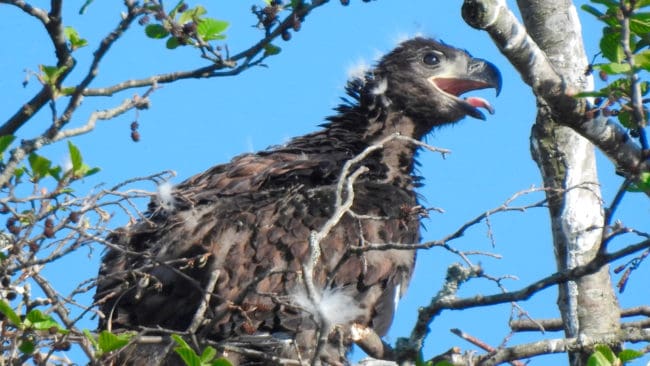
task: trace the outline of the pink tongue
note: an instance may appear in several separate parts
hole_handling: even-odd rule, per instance
[[[479,108],[483,108],[487,110],[490,114],[494,114],[494,109],[487,100],[484,99],[479,97],[469,97],[465,98],[466,102],[474,107]]]

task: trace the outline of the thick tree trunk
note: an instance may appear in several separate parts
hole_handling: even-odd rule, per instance
[[[604,219],[593,145],[569,128],[562,126],[552,117],[558,115],[540,98],[537,119],[532,129],[531,146],[533,156],[539,167],[548,191],[554,246],[558,270],[563,270],[587,263],[596,255],[601,242]],[[585,75],[587,62],[582,41],[581,28],[574,5],[569,0],[517,0],[528,33],[545,53],[570,90],[580,90],[591,89],[593,79]],[[566,337],[592,337],[619,332],[619,311],[609,274],[609,267],[604,267],[597,273],[566,284],[559,289],[558,304],[565,326]],[[586,365],[588,352],[570,354],[570,362],[572,366]],[[569,189],[565,193],[556,194],[563,189]]]

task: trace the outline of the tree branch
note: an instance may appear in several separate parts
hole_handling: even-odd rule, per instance
[[[558,318],[551,319],[533,319],[535,320],[524,319],[514,320],[510,322],[511,329],[516,332],[535,331],[539,331],[543,332],[550,331],[563,331],[563,326],[562,319]],[[650,307],[646,306],[640,306],[621,310],[620,316],[623,318],[630,317],[641,316],[650,317]],[[621,324],[622,328],[632,326],[638,326],[638,322],[626,322]]]
[[[50,13],[46,13],[43,9],[33,7],[21,0],[0,0],[0,3],[7,3],[18,7],[26,13],[35,17],[43,24],[54,46],[57,59],[57,67],[66,67],[66,69],[61,75],[57,81],[56,85],[59,86],[72,69],[74,65],[74,61],[67,46],[62,24],[61,9],[62,5],[61,1],[52,1]],[[0,136],[13,134],[48,102],[52,97],[52,91],[49,85],[44,85],[42,89],[28,102],[19,108],[19,110],[6,122],[0,128]]]
[[[34,7],[30,4],[29,4],[22,0],[0,0],[0,3],[3,3],[15,6],[22,10],[24,12],[36,18],[40,21],[45,25],[49,22],[48,15],[46,11],[40,8]]]
[[[20,146],[13,150],[0,176],[0,186],[6,184],[13,174],[18,165],[27,155],[55,141],[55,137],[63,126],[68,123],[71,118],[73,113],[82,101],[83,95],[83,91],[92,81],[97,76],[99,64],[103,57],[111,46],[131,24],[139,13],[138,9],[132,2],[132,0],[124,0],[125,4],[129,10],[127,14],[120,22],[114,31],[104,38],[97,49],[94,53],[94,57],[89,70],[85,77],[72,94],[65,110],[60,118],[56,118],[52,125],[38,137],[28,140],[23,140]],[[20,117],[14,121],[10,120],[2,128],[8,125],[18,128],[28,121],[30,116],[38,110],[41,106],[36,105],[36,110],[25,110],[24,107],[16,114]],[[53,42],[59,42],[58,38],[62,37],[65,40],[62,29],[60,35],[53,35]],[[72,69],[71,64],[66,66],[68,72]],[[51,99],[51,94],[44,101],[44,103]],[[57,83],[64,79],[63,75]],[[30,111],[29,117],[26,113]],[[70,62],[74,61],[69,57]],[[9,131],[10,134],[16,131]]]
[[[247,49],[236,54],[222,62],[191,70],[154,75],[150,77],[136,80],[129,80],[107,87],[85,89],[82,93],[86,96],[110,96],[115,93],[129,89],[147,86],[151,86],[155,83],[170,83],[178,80],[196,78],[206,78],[230,76],[234,76],[239,74],[247,69],[260,64],[266,57],[265,55],[260,55],[271,42],[283,33],[292,27],[295,18],[301,19],[308,15],[311,11],[327,3],[328,0],[313,1],[308,5],[302,5],[293,11],[271,32],[262,39]],[[219,70],[230,69],[226,71]]]
[[[643,150],[630,139],[626,131],[619,125],[601,114],[593,118],[587,118],[587,101],[573,96],[580,90],[569,90],[544,53],[528,34],[525,28],[518,20],[503,0],[465,0],[462,9],[463,18],[470,26],[487,31],[501,52],[519,72],[524,82],[530,86],[537,97],[541,98],[548,103],[557,122],[570,127],[598,147],[616,166],[627,178],[637,181],[641,172],[650,172],[650,165]]]
[[[623,329],[620,335],[616,334],[594,338],[580,338],[548,339],[530,343],[504,348],[497,349],[494,353],[478,357],[474,364],[484,366],[489,366],[498,365],[502,363],[542,355],[587,349],[592,348],[597,345],[602,344],[615,345],[624,342],[647,342],[650,338],[650,330],[627,329]]]
[[[639,251],[650,247],[650,239],[611,253],[604,253],[600,254],[587,264],[575,267],[571,269],[559,272],[537,281],[517,291],[508,292],[485,296],[481,295],[465,298],[457,298],[455,294],[459,286],[470,278],[478,275],[475,268],[465,268],[459,265],[453,265],[449,267],[445,284],[442,290],[433,298],[428,306],[420,308],[417,321],[408,339],[400,338],[397,344],[396,351],[400,360],[413,359],[418,353],[429,330],[429,324],[444,310],[458,310],[504,303],[527,300],[534,294],[551,286],[571,281],[596,272],[605,265],[613,261]]]

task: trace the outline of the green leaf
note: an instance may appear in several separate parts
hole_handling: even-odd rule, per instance
[[[621,63],[614,62],[610,63],[604,64],[599,64],[593,65],[594,69],[599,69],[605,71],[609,75],[622,74],[627,73],[631,71],[631,66],[626,63]]]
[[[627,128],[631,129],[635,129],[637,127],[636,126],[633,120],[631,112],[627,110],[623,109],[624,110],[620,110],[617,116],[618,119],[621,124],[622,125]]]
[[[177,48],[180,44],[180,43],[177,37],[171,37],[167,40],[166,45],[166,47],[169,49],[173,49]]]
[[[106,330],[104,330],[99,333],[98,340],[98,347],[101,352],[105,353],[122,348],[129,343],[129,340],[133,337],[133,333],[121,333],[117,335],[110,332]]]
[[[99,167],[95,167],[93,168],[87,169],[84,174],[83,177],[87,177],[91,175],[95,174],[101,170]]]
[[[644,34],[639,36],[640,39],[636,42],[634,49],[631,51],[636,52],[637,52],[642,49],[650,47],[650,38],[648,34]]]
[[[597,351],[591,355],[588,360],[587,366],[612,366],[612,363],[608,361],[606,357],[601,353]]]
[[[628,192],[650,192],[650,173],[641,173],[641,176],[638,181],[631,184],[630,185],[627,189]]]
[[[180,336],[174,334],[171,336],[174,340],[179,346],[175,347],[174,350],[183,360],[187,366],[201,366],[201,359],[196,353]]]
[[[145,34],[150,38],[157,39],[161,39],[166,37],[169,35],[169,31],[159,24],[150,24],[145,27]]]
[[[619,4],[617,1],[605,0],[598,0],[594,1],[592,0],[593,3],[599,3],[605,5],[607,8],[605,14],[599,13],[602,15],[595,15],[600,12],[595,8],[593,9],[597,12],[595,13],[590,10],[585,10],[591,13],[596,16],[599,20],[612,27],[616,29],[620,29],[620,23],[617,18],[617,14],[619,11]]]
[[[634,13],[630,19],[630,30],[634,33],[638,35],[646,34],[650,32],[650,13],[645,12],[643,13]]]
[[[635,9],[637,9],[648,6],[650,5],[650,0],[637,0],[635,3]]]
[[[647,70],[650,70],[650,50],[645,50],[641,52],[634,55],[634,64],[640,68]]]
[[[221,34],[229,27],[229,23],[227,21],[223,21],[211,18],[203,18],[197,25],[197,32],[203,40],[207,41],[220,39],[224,39],[226,36]]]
[[[611,0],[590,0],[594,3],[597,3],[602,4],[606,6],[611,9],[613,8],[617,8],[619,6],[618,2]]]
[[[607,27],[603,31],[603,35],[600,42],[600,48],[602,53],[604,57],[608,59],[609,61],[618,63],[622,61],[624,57],[624,52],[620,43],[621,34],[617,31],[613,31],[611,28]]]
[[[203,363],[207,363],[214,359],[217,353],[217,352],[213,347],[209,346],[207,346],[203,351],[200,357],[201,362]]]
[[[80,151],[72,142],[68,141],[69,155],[72,166],[71,170],[73,179],[77,179],[89,176],[98,172],[101,169],[97,167],[91,169],[87,164],[83,163],[83,159]],[[50,174],[53,176],[56,178],[55,174]]]
[[[618,357],[621,361],[625,363],[638,358],[643,357],[644,353],[634,350],[630,349],[626,349],[621,351],[618,355]]]
[[[22,322],[19,316],[17,315],[9,304],[3,300],[0,299],[0,312],[5,315],[14,326],[21,328],[22,326]]]
[[[221,357],[217,359],[210,363],[210,366],[233,366],[231,362],[227,359],[223,357]]]
[[[72,165],[73,172],[78,170],[82,167],[83,161],[82,156],[79,149],[70,141],[68,141],[69,155]]]
[[[281,52],[281,48],[277,46],[270,44],[269,44],[264,47],[265,52],[264,53],[264,57],[269,56],[271,56],[279,54]]]
[[[24,167],[20,167],[16,169],[14,173],[14,177],[18,182],[25,173],[25,169]]]
[[[39,310],[37,309],[33,309],[26,315],[26,319],[25,324],[33,324],[33,323],[45,321],[50,319],[52,318],[44,314]]]
[[[199,356],[191,349],[179,347],[176,347],[174,350],[181,358],[187,366],[202,366],[201,363]]]
[[[73,27],[69,26],[68,26],[64,28],[64,34],[66,38],[70,43],[71,50],[73,51],[77,49],[85,46],[88,44],[87,40],[80,37],[78,33]]]
[[[62,87],[64,88],[60,88],[59,92],[63,95],[66,96],[68,96],[72,94],[76,91],[76,87]]]
[[[12,135],[3,135],[5,136],[0,136],[0,159],[2,159],[2,155],[4,152],[10,145],[15,139],[16,137]]]
[[[49,175],[53,177],[56,181],[60,181],[61,179],[62,166],[56,166],[52,168],[48,171]]]
[[[59,332],[64,334],[69,332],[61,326],[54,318],[41,312],[41,311],[37,309],[32,309],[26,316],[24,323],[25,327],[37,330],[49,330],[52,328],[56,328]]]
[[[28,225],[32,225],[35,221],[34,211],[30,210],[24,210],[20,212],[21,214],[19,217],[19,221],[21,224]]]
[[[91,343],[96,350],[99,350],[99,344],[96,339],[91,333],[88,329],[83,329],[83,333],[85,336]]]
[[[195,20],[192,16],[192,12],[189,10],[181,14],[178,21],[179,24],[183,24],[187,23],[191,21],[195,21]]]
[[[207,13],[207,11],[203,6],[199,5],[194,8],[190,9],[189,9],[184,12],[183,12],[178,21],[180,24],[184,24],[190,21],[199,21],[201,16]]]
[[[601,353],[610,363],[614,363],[615,362],[617,358],[615,354],[608,345],[596,345],[595,347],[595,351]]]
[[[39,65],[39,69],[41,70],[41,76],[42,82],[48,85],[53,86],[55,85],[62,74],[67,70],[66,66],[57,67],[55,66]]]
[[[24,354],[31,354],[35,352],[36,347],[33,341],[29,340],[23,340],[19,346],[19,350]]]
[[[608,94],[602,91],[584,91],[586,92],[581,92],[574,95],[574,97],[578,98],[595,97],[606,97],[607,95]]]
[[[581,8],[582,10],[587,12],[587,13],[591,14],[597,18],[601,18],[604,14],[601,11],[594,7],[590,5],[585,4],[581,6]]]
[[[172,334],[171,337],[179,346],[180,347],[188,348],[192,349],[191,348],[183,338],[175,334]]]
[[[169,17],[173,19],[176,15],[178,11],[185,1],[186,0],[179,0],[169,13]]]
[[[42,156],[38,155],[34,153],[31,153],[28,158],[32,174],[32,176],[36,181],[48,175],[50,170],[51,164],[50,160]]]

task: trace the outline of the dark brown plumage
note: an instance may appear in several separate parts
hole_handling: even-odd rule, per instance
[[[217,279],[203,321],[191,327],[202,347],[211,343],[236,364],[270,364],[269,356],[329,364],[343,364],[351,343],[350,325],[367,327],[384,336],[392,320],[397,292],[405,290],[414,267],[415,251],[401,249],[361,251],[352,250],[368,243],[413,244],[419,241],[419,212],[415,189],[419,179],[412,174],[417,146],[405,139],[393,139],[354,166],[348,173],[363,165],[369,169],[355,180],[352,212],[347,212],[320,243],[321,253],[312,270],[315,293],[310,296],[303,277],[304,264],[310,263],[310,234],[319,231],[334,212],[335,192],[345,162],[361,153],[364,149],[396,133],[419,140],[437,126],[457,121],[467,115],[483,119],[479,106],[493,111],[483,98],[458,98],[465,91],[489,87],[501,88],[498,69],[483,60],[473,58],[464,51],[428,39],[418,38],[406,41],[384,57],[363,79],[352,79],[348,84],[349,99],[324,126],[323,130],[291,140],[286,145],[236,157],[230,163],[218,165],[175,186],[168,197],[151,201],[147,219],[117,231],[108,239],[115,244],[104,257],[95,298],[103,314],[99,328],[115,330],[138,330],[150,335],[162,334],[156,328],[185,332],[192,325],[209,281]],[[120,364],[180,364],[164,344],[145,345],[139,344],[125,348],[117,357]]]

